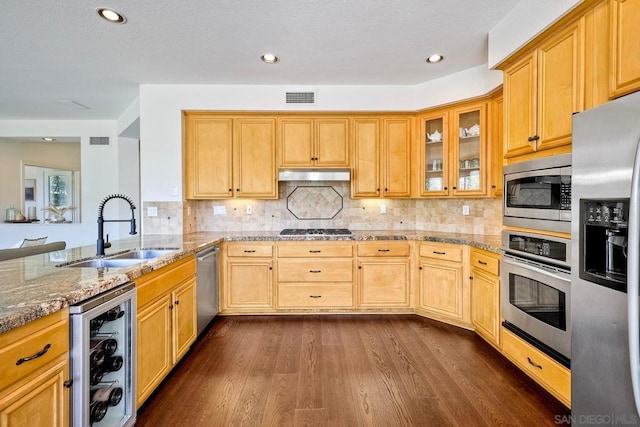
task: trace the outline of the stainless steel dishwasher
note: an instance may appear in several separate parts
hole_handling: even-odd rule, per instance
[[[197,330],[199,336],[219,311],[219,259],[219,245],[197,252]]]

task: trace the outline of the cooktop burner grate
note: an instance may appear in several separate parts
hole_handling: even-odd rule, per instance
[[[285,229],[280,232],[280,235],[352,235],[351,231],[347,229],[340,229],[318,228],[314,228],[312,229]]]

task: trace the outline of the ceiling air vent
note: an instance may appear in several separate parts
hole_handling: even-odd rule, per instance
[[[286,92],[286,104],[315,104],[315,92],[311,91],[307,91],[303,92]]]
[[[109,137],[90,137],[89,141],[89,145],[108,145],[110,144],[109,139]]]

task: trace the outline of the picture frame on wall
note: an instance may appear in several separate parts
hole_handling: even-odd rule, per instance
[[[34,179],[25,179],[24,182],[24,200],[27,201],[35,201],[35,196],[36,196],[35,192],[36,188],[36,180]]]

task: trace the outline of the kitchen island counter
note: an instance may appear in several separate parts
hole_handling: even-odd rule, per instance
[[[174,252],[140,264],[121,268],[63,267],[57,266],[95,257],[95,245],[91,245],[0,262],[0,332],[1,334],[130,281],[222,241],[280,241],[335,240],[367,241],[372,240],[402,240],[431,241],[469,245],[498,253],[500,252],[500,236],[495,236],[408,230],[367,230],[354,232],[352,236],[280,236],[278,231],[254,231],[200,232],[181,235],[145,235],[113,241],[106,257],[132,249],[157,249],[172,248]]]

